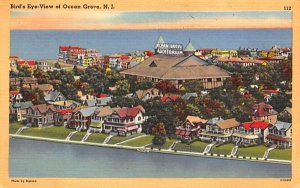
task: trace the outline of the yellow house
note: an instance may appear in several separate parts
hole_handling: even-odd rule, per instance
[[[92,58],[88,57],[88,55],[85,55],[84,57],[83,66],[86,67],[93,65],[93,63]]]
[[[238,53],[237,54],[237,50],[212,50],[211,53],[212,56],[217,57],[225,58],[232,57],[237,57]]]

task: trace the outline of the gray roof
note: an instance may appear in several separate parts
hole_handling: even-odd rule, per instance
[[[91,107],[96,106],[107,106],[110,101],[111,103],[112,99],[110,96],[108,97],[93,99],[86,100],[86,102],[87,106]]]
[[[278,121],[271,127],[270,128],[272,129],[276,127],[277,130],[288,130],[292,125],[292,123],[286,122]]]
[[[87,107],[89,108],[84,108],[80,110],[80,113],[85,117],[91,116],[95,111],[97,108],[98,107]]]
[[[15,108],[17,108],[26,109],[34,105],[32,103],[31,101],[24,101],[26,102],[22,102],[16,103],[12,106]]]
[[[47,101],[55,101],[57,97],[61,94],[63,96],[61,93],[61,92],[54,90],[56,91],[51,91],[47,94],[49,95],[47,95],[43,98]]]
[[[196,50],[192,44],[190,40],[189,42],[185,48],[184,51],[192,52],[196,51]]]
[[[188,100],[192,97],[198,97],[197,93],[185,93],[181,98],[184,100]]]
[[[220,117],[215,117],[210,119],[209,119],[207,123],[208,124],[213,124],[211,125],[218,123],[220,121],[221,121],[225,120]]]

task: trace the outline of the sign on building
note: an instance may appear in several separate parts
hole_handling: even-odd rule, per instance
[[[173,55],[182,55],[183,53],[183,46],[182,44],[168,43],[160,43],[156,44],[155,50],[156,54]]]

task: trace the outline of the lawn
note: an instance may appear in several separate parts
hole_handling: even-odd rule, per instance
[[[86,134],[86,132],[77,132],[71,136],[70,140],[79,141],[81,141]]]
[[[10,123],[9,126],[9,133],[11,134],[15,134],[19,128],[23,127],[24,125],[20,122],[13,122],[15,123]]]
[[[172,143],[176,141],[177,140],[172,139],[174,140],[172,140],[168,138],[166,139],[166,143],[162,146],[152,144],[146,147],[152,148],[151,147],[155,148],[168,149],[169,149],[169,148],[172,144]]]
[[[184,143],[177,143],[175,147],[175,150],[184,151],[193,152],[197,152],[201,153],[203,152],[205,148],[208,144],[200,141],[196,141],[192,143],[193,144],[188,145]]]
[[[291,149],[273,149],[275,150],[271,150],[268,157],[270,159],[278,159],[287,160],[291,160],[291,157],[292,153]]]
[[[98,133],[92,133],[88,138],[86,141],[87,142],[99,143],[103,143],[105,139],[105,138],[109,136],[108,134]]]
[[[238,150],[237,155],[242,156],[257,157],[261,158],[263,157],[265,152],[267,151],[268,147],[267,147],[263,145],[261,145],[257,146],[250,147],[244,148],[240,148],[239,146]]]
[[[137,133],[139,134],[135,134],[127,136],[113,136],[108,143],[109,144],[115,144],[129,139],[134,138],[138,136],[140,136],[144,134],[142,133]]]
[[[37,128],[30,128],[24,129],[21,133],[21,135],[31,136],[42,137],[50,138],[61,139],[66,139],[66,138],[70,132],[74,131],[75,130],[64,128],[66,127],[61,127],[51,126],[53,127]]]
[[[235,145],[233,144],[226,144],[222,145],[218,147],[217,148],[215,144],[211,149],[209,153],[217,154],[230,155],[232,150],[233,149]]]
[[[120,145],[125,145],[135,147],[141,147],[152,143],[152,140],[154,136],[153,135],[150,135],[140,138],[127,142],[123,144]]]

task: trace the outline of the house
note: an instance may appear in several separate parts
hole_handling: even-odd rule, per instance
[[[241,145],[242,144],[250,145],[248,144],[259,144],[266,141],[266,137],[268,134],[268,128],[271,124],[269,122],[261,121],[252,121],[250,122],[245,122],[240,125],[241,126],[236,127],[233,134],[232,135],[232,140],[237,144]]]
[[[198,96],[198,94],[196,93],[186,93],[180,97],[184,100],[190,100],[192,98],[197,98]]]
[[[39,105],[31,106],[27,111],[27,124],[25,125],[32,127],[43,127],[54,124],[54,115],[56,111],[56,110],[53,105],[41,104]]]
[[[275,124],[277,120],[277,113],[273,108],[272,106],[266,103],[262,102],[261,103],[254,105],[252,108],[251,116],[253,121],[263,121],[268,122],[272,124]]]
[[[112,98],[110,95],[109,97],[97,98],[86,100],[83,101],[83,105],[86,106],[92,107],[95,106],[99,107],[101,106],[105,106],[110,105],[108,104],[112,102]]]
[[[267,63],[266,61],[254,59],[245,59],[234,57],[236,58],[217,58],[216,61],[218,64],[225,64],[236,65],[240,65],[245,67],[259,65],[266,65]]]
[[[21,67],[29,67],[31,71],[33,71],[37,68],[37,64],[35,60],[22,60],[18,59],[20,60],[16,60],[17,65]]]
[[[32,89],[36,87],[38,85],[37,78],[29,77],[20,77],[22,78],[18,78],[20,79],[20,83],[21,87],[26,88],[28,88]]]
[[[49,84],[39,84],[35,86],[33,86],[33,89],[37,88],[37,89],[41,90],[44,94],[45,96],[49,94],[49,92],[54,90],[54,89],[53,85]]]
[[[37,67],[45,72],[49,71],[53,71],[53,67],[51,66],[46,62],[38,62],[37,65]]]
[[[267,142],[271,144],[276,144],[278,147],[283,148],[290,148],[292,145],[292,123],[277,121],[276,123],[268,128],[269,133],[266,137]]]
[[[292,108],[290,107],[286,107],[281,113],[280,111],[280,115],[287,115],[291,117],[292,117]]]
[[[17,88],[21,87],[21,82],[20,78],[9,78],[10,84],[9,82],[9,86],[13,88]]]
[[[56,90],[52,91],[50,91],[44,98],[46,102],[62,101],[65,101],[66,99],[62,93]]]
[[[151,89],[141,90],[137,90],[137,91],[133,93],[133,97],[135,97],[144,101],[149,100],[147,99],[152,99],[157,97],[161,97],[161,94],[159,90],[155,88],[149,88]]]
[[[94,113],[91,117],[91,123],[89,128],[89,132],[97,132],[101,133],[103,130],[103,124],[107,117],[113,114],[113,110],[110,106],[106,106],[104,107],[100,107],[96,109]]]
[[[114,109],[112,114],[108,116],[104,122],[104,129],[105,133],[109,133],[111,134],[127,136],[128,134],[139,133],[142,131],[142,124],[147,118],[145,115],[145,111],[143,107],[141,106],[138,106],[129,108],[126,107]]]
[[[82,107],[82,106],[73,110],[73,112],[68,124],[67,127],[70,128],[76,129],[78,131],[85,131],[89,129],[91,122],[91,116],[94,114],[97,107]]]
[[[185,121],[178,127],[177,126],[176,131],[175,133],[177,137],[183,140],[192,140],[192,139],[197,137],[201,130],[201,126],[203,128],[207,122],[207,120],[201,118],[196,116],[187,116]]]
[[[15,116],[16,116],[16,119],[19,123],[19,121],[23,121],[26,120],[27,116],[27,109],[31,107],[32,105],[33,107],[33,105],[31,101],[26,101],[24,102],[17,102],[12,105],[11,113],[12,111]]]
[[[18,103],[22,101],[23,99],[21,92],[20,94],[19,91],[9,91],[10,102],[14,103]]]
[[[160,101],[161,99],[161,102],[165,103],[166,102],[174,102],[180,97],[176,95],[172,95],[170,96],[165,96],[161,97]]]
[[[200,133],[200,139],[203,140],[207,140],[221,142],[226,142],[231,141],[231,137],[233,133],[235,128],[239,126],[240,123],[235,120],[237,119],[234,118],[230,118],[232,119],[220,120],[215,119],[210,122],[208,121],[207,123],[206,130]]]
[[[80,103],[77,102],[72,100],[65,100],[63,101],[57,101],[51,102],[49,101],[48,103],[53,105],[56,109],[62,110],[67,109],[74,109],[79,106],[80,106]]]
[[[62,126],[66,127],[68,124],[71,118],[72,114],[72,109],[57,109],[54,117],[54,125],[57,126]]]
[[[220,50],[216,49],[218,50],[212,50],[211,53],[212,57],[217,58],[226,58],[237,57],[238,55],[238,54],[237,50]]]
[[[9,57],[10,65],[10,69],[9,70],[11,71],[18,72],[17,65],[16,61],[20,58],[17,56],[11,56]]]

